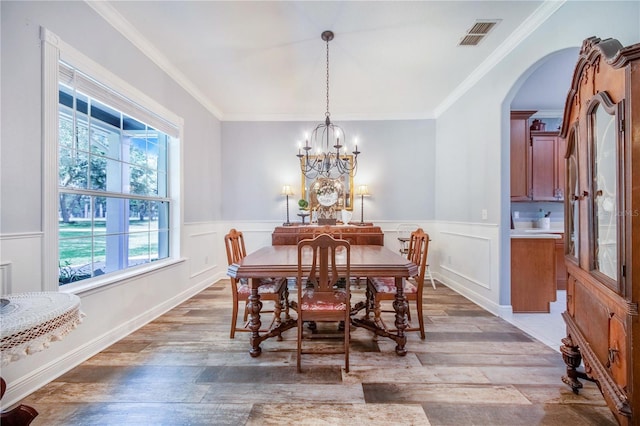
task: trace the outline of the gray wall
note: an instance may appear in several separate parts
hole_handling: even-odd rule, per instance
[[[41,231],[41,68],[40,25],[48,28],[74,47],[184,119],[183,153],[184,157],[184,221],[191,222],[220,219],[220,122],[206,110],[119,33],[115,30],[83,2],[75,1],[38,2],[2,1],[1,86],[2,97],[1,112],[1,145],[0,157],[2,190],[0,194],[0,234]]]
[[[579,52],[579,48],[575,47],[557,51],[540,60],[540,64],[532,73],[522,85],[511,103],[511,110],[551,110],[558,111],[562,114]],[[552,128],[547,126],[546,130],[555,130],[557,126]]]
[[[508,152],[501,149],[508,146],[508,112],[515,95],[526,79],[543,61],[546,56],[565,49],[579,47],[585,38],[596,35],[602,38],[614,37],[619,39],[623,45],[637,43],[639,39],[639,2],[567,2],[551,17],[511,52],[437,120],[437,147],[436,220],[479,221],[481,209],[488,209],[488,222],[500,223],[501,194],[509,194],[508,186],[501,188],[503,181],[508,184],[509,173],[501,173],[502,158],[508,158]],[[451,191],[452,184],[457,190]]]
[[[523,41],[437,120],[436,220],[443,221],[479,222],[481,209],[488,209],[488,222],[500,226],[500,248],[499,259],[490,268],[499,268],[500,304],[506,306],[510,305],[510,249],[509,231],[510,227],[509,148],[509,111],[515,95],[526,80],[542,63],[541,59],[565,49],[580,47],[584,39],[593,35],[603,38],[617,38],[624,46],[640,41],[640,2],[579,2],[566,3],[551,17]],[[450,191],[453,184],[458,190]]]
[[[434,216],[435,166],[435,120],[351,121],[342,122],[334,119],[345,131],[349,139],[348,146],[352,149],[351,137],[357,137],[360,153],[358,170],[353,185],[367,184],[372,195],[364,200],[365,220],[431,220]],[[283,220],[286,216],[286,204],[280,193],[283,184],[292,184],[296,195],[290,199],[290,213],[295,220],[296,203],[300,196],[301,182],[297,150],[297,143],[306,132],[310,133],[318,123],[312,122],[223,122],[222,127],[222,138],[224,142],[222,150],[224,184],[222,215],[224,220]],[[361,200],[354,199],[354,220],[360,217]]]
[[[296,160],[296,140],[317,123],[220,122],[83,2],[15,2],[3,0],[1,4],[1,67],[0,234],[3,249],[0,259],[14,261],[14,276],[26,275],[25,284],[37,288],[42,279],[39,275],[40,239],[29,235],[41,233],[41,69],[39,29],[41,24],[184,119],[183,160],[183,193],[185,229],[185,259],[176,265],[82,295],[82,309],[87,315],[81,327],[46,350],[30,356],[2,370],[9,387],[4,403],[15,401],[206,286],[226,272],[220,232],[241,219],[259,231],[249,235],[268,241],[273,223],[284,218],[284,201],[279,194],[282,183],[296,184],[299,178]],[[458,289],[482,302],[509,305],[508,275],[509,189],[508,139],[510,103],[531,67],[547,55],[563,49],[577,47],[586,36],[617,37],[625,46],[640,40],[639,2],[571,2],[567,3],[436,120],[339,122],[350,135],[357,136],[363,153],[356,183],[368,183],[373,194],[365,203],[365,219],[426,221],[425,226],[434,236],[435,273],[447,261],[449,270],[477,280],[484,288],[460,278]],[[486,258],[487,247],[492,255],[485,264],[475,260]],[[489,212],[486,221],[480,217],[483,209]],[[500,256],[493,255],[499,245]]]
[[[222,241],[212,223],[221,217],[221,126],[219,121],[147,57],[109,25],[84,2],[39,2],[2,0],[0,4],[1,26],[1,47],[0,174],[0,262],[3,266],[2,285],[11,280],[11,292],[42,291],[44,282],[56,277],[43,277],[42,260],[44,252],[42,219],[42,193],[41,80],[42,76],[40,27],[44,26],[67,43],[179,116],[184,118],[184,132],[182,141],[182,179],[183,221],[180,258],[164,264],[162,268],[141,273],[132,278],[80,293],[82,310],[86,315],[81,326],[45,351],[36,353],[3,367],[2,375],[9,385],[2,402],[3,409],[29,393],[205,288],[223,276],[226,271]]]

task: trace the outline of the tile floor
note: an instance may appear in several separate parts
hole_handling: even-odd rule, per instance
[[[557,293],[557,301],[550,303],[550,313],[524,313],[512,314],[503,318],[538,340],[546,344],[560,353],[561,339],[566,337],[566,327],[561,315],[566,309],[566,290],[559,290]]]
[[[287,330],[280,342],[273,338],[262,343],[262,356],[252,359],[248,353],[248,333],[239,333],[234,340],[228,338],[231,296],[227,280],[217,283],[68,372],[28,397],[23,403],[33,406],[40,413],[32,425],[426,425],[616,425],[615,421],[596,386],[587,381],[578,396],[559,380],[566,369],[558,352],[508,322],[485,311],[440,283],[436,290],[425,286],[426,341],[420,340],[418,333],[410,333],[406,357],[397,357],[394,342],[383,338],[374,341],[370,332],[358,328],[351,332],[351,371],[345,374],[342,355],[305,355],[302,360],[304,373],[296,373],[296,329]],[[353,298],[363,297],[362,290],[355,290]],[[337,328],[330,324],[324,329],[338,333]],[[329,340],[317,344],[331,345]]]

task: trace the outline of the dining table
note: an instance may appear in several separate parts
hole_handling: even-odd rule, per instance
[[[390,338],[396,342],[395,352],[400,356],[406,355],[406,336],[404,332],[408,325],[407,318],[408,306],[403,287],[404,278],[417,275],[418,266],[406,258],[383,246],[375,245],[350,245],[350,272],[352,277],[366,278],[371,277],[395,277],[396,292],[393,304],[395,312],[395,330],[388,330],[366,317],[357,318],[356,314],[365,307],[365,302],[360,302],[352,307],[351,325],[361,327],[369,330],[379,336]],[[298,245],[274,245],[263,247],[245,256],[240,262],[229,265],[227,274],[236,279],[249,279],[251,290],[247,304],[249,314],[250,346],[249,353],[253,358],[261,354],[261,342],[275,336],[280,336],[284,331],[297,326],[297,319],[285,319],[266,332],[260,333],[261,322],[260,315],[262,304],[258,290],[261,278],[296,277],[298,272]],[[302,263],[303,272],[309,272],[311,268],[311,253],[303,254]]]

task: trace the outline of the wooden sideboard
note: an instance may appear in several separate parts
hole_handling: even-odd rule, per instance
[[[331,226],[332,229],[339,231],[344,239],[355,245],[384,245],[384,234],[379,226],[375,226],[369,223],[364,225],[339,225]],[[301,225],[297,224],[292,226],[277,226],[272,234],[272,245],[296,245],[300,240],[314,237],[314,231],[318,231],[319,225]]]

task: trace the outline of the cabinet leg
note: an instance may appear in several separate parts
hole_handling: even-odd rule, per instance
[[[562,377],[562,381],[569,386],[576,395],[579,391],[583,386],[582,383],[577,379],[583,375],[576,369],[580,366],[582,359],[580,352],[579,347],[573,343],[570,335],[561,340],[563,344],[560,348],[564,362],[567,366],[567,374]]]

